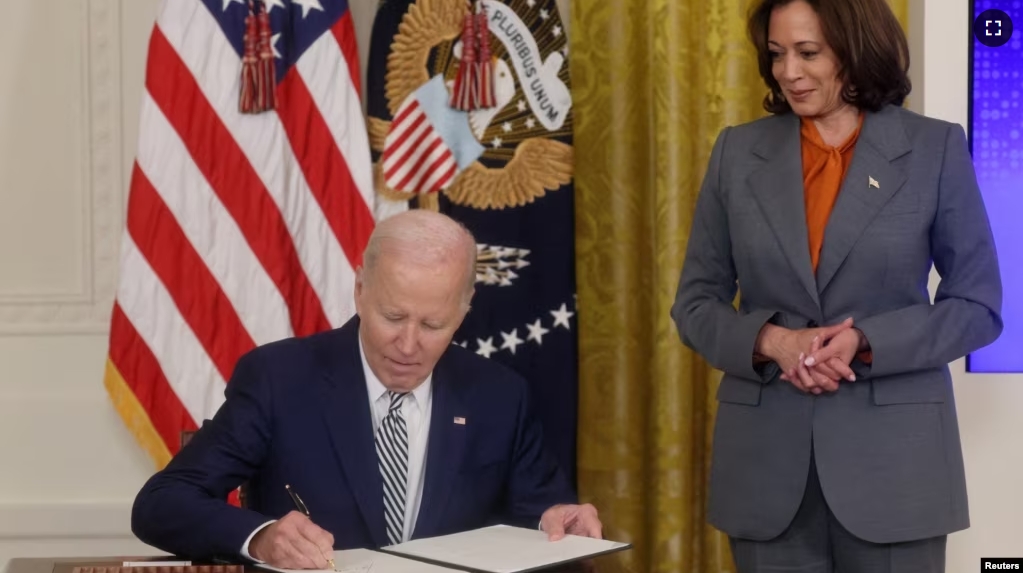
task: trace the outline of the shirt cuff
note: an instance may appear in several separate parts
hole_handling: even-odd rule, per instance
[[[252,532],[246,539],[239,553],[244,557],[256,563],[264,563],[264,562],[253,557],[249,553],[249,546],[251,541],[256,534],[257,533],[269,525],[275,522],[277,520],[271,520],[266,522]]]

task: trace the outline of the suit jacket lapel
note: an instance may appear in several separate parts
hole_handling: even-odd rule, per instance
[[[458,382],[453,371],[447,367],[447,361],[442,357],[434,371],[432,409],[426,460],[424,488],[413,538],[429,537],[438,533],[456,475],[461,465],[466,439],[467,425],[473,423],[459,393]],[[457,425],[454,421],[457,416],[465,422]]]
[[[379,472],[365,379],[358,347],[358,317],[341,328],[337,339],[331,340],[332,344],[318,349],[325,379],[325,397],[322,412],[336,456],[352,489],[365,522],[375,543],[379,546],[387,545],[384,515],[382,479]]]
[[[906,182],[906,175],[893,161],[909,152],[911,148],[895,108],[888,107],[880,112],[867,115],[854,151],[854,155],[826,228],[821,255],[818,265],[816,281],[818,292],[823,293],[862,234],[883,207]],[[871,181],[875,181],[877,186],[872,186]]]
[[[752,151],[765,161],[761,168],[753,171],[747,179],[747,184],[772,230],[793,270],[816,305],[820,305],[809,252],[804,197],[802,158],[799,129],[800,125],[798,117],[792,114],[783,115],[766,124],[768,128]]]

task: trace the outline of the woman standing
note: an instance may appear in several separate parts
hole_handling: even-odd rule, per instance
[[[993,239],[961,126],[907,112],[901,106],[910,89],[907,40],[885,0],[762,0],[751,13],[748,30],[758,53],[760,72],[770,91],[764,102],[770,117],[723,130],[715,143],[701,191],[672,315],[684,343],[725,374],[719,389],[710,490],[709,522],[728,534],[739,572],[943,572],[946,534],[969,527],[964,469],[948,363],[994,341],[1001,332],[1001,283]],[[927,288],[932,260],[942,280],[932,305]],[[732,303],[737,291],[742,294],[737,310]]]

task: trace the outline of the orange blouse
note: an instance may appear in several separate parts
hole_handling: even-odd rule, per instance
[[[810,252],[813,271],[816,273],[823,244],[825,229],[839,193],[843,181],[852,159],[853,153],[863,122],[862,113],[857,127],[844,143],[837,147],[830,146],[823,141],[812,119],[801,118],[801,145],[804,185],[804,200]],[[858,354],[862,362],[871,363],[872,355],[869,350]]]
[[[804,187],[804,197],[811,261],[814,273],[816,273],[824,237],[824,232],[852,157],[863,120],[861,115],[860,122],[856,129],[842,145],[834,148],[823,141],[812,119],[801,118],[801,141]]]

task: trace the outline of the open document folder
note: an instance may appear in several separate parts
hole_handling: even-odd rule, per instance
[[[540,570],[630,548],[632,544],[569,535],[558,541],[550,542],[546,533],[538,530],[500,525],[450,535],[416,540],[382,548],[381,551],[455,569],[486,573],[522,573]]]
[[[335,551],[333,555],[336,570],[293,570],[277,568],[262,564],[256,567],[279,573],[351,573],[434,573],[457,572],[457,569],[450,569],[371,550],[363,549]]]
[[[378,551],[359,549],[333,552],[336,571],[342,573],[438,573],[456,571],[469,571],[479,573],[523,573],[540,570],[630,548],[631,544],[568,535],[557,542],[548,541],[547,534],[537,530],[499,525],[456,534],[416,540],[386,547]],[[287,570],[259,564],[260,568],[281,573],[334,573],[334,571]]]

